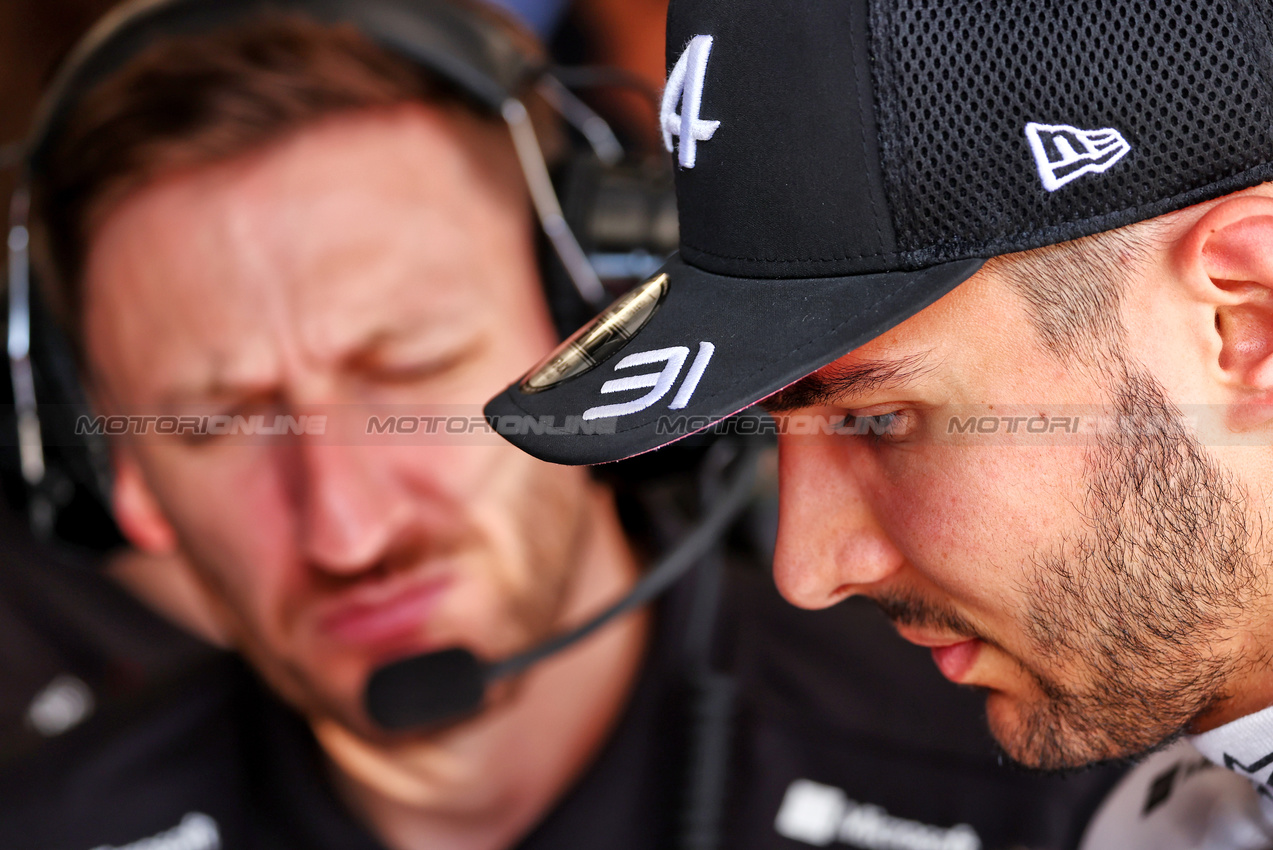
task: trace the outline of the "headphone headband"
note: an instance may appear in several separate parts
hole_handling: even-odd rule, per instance
[[[80,407],[84,401],[57,328],[33,315],[37,300],[27,252],[30,187],[43,168],[54,140],[85,94],[159,39],[210,32],[272,13],[301,13],[325,25],[350,24],[386,51],[402,57],[450,83],[478,109],[506,124],[540,225],[574,295],[595,312],[610,299],[563,211],[523,98],[534,90],[587,138],[602,161],[617,160],[623,153],[602,119],[554,82],[538,40],[505,12],[475,0],[132,0],[99,22],[68,56],[43,99],[25,147],[24,167],[9,210],[9,258],[10,264],[8,354],[17,420],[21,470],[28,487],[32,524],[42,536],[50,534],[62,501],[61,474],[49,477],[43,432],[46,426],[36,394],[47,400],[52,381],[52,396]],[[76,481],[87,485],[105,505],[109,469],[101,442],[86,438],[87,457],[71,449],[58,453],[77,457],[67,462]],[[60,368],[35,369],[32,327],[38,323],[55,353],[44,356]]]
[[[78,44],[53,81],[38,110],[26,151],[27,174],[39,171],[51,141],[82,96],[157,40],[176,35],[201,33],[234,25],[266,13],[302,13],[324,24],[350,23],[378,45],[410,60],[448,80],[486,110],[499,117],[506,101],[519,99],[546,71],[547,61],[528,32],[523,40],[521,27],[499,11],[464,0],[132,0],[99,22]]]

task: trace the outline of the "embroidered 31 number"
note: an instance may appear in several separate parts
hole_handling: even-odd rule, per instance
[[[640,366],[664,364],[659,372],[650,372],[609,380],[600,389],[601,394],[619,393],[633,390],[650,389],[644,395],[627,401],[590,408],[581,415],[584,421],[629,415],[647,409],[666,396],[679,377],[690,352],[687,346],[671,347],[628,355],[613,367],[616,372]],[[712,357],[716,346],[705,341],[699,343],[699,349],[680,388],[669,405],[669,409],[680,410],[688,405]]]

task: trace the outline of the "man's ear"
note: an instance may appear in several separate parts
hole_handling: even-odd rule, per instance
[[[176,551],[176,533],[163,514],[136,461],[125,449],[114,452],[115,472],[112,496],[114,515],[124,535],[136,546],[143,551],[158,554],[170,554]]]
[[[112,556],[108,565],[109,573],[142,600],[177,624],[213,645],[227,647],[231,646],[230,633],[222,610],[187,560],[178,550],[175,532],[162,513],[135,460],[126,451],[116,450],[114,454],[115,468],[113,498],[116,521],[136,550],[126,549]]]
[[[1216,331],[1220,344],[1218,366],[1231,388],[1257,403],[1273,401],[1273,196],[1246,195],[1221,202],[1195,223],[1179,243],[1177,259],[1183,273],[1201,297],[1214,306]]]

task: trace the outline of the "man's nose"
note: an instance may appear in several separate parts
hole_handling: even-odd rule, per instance
[[[308,560],[317,567],[332,574],[350,575],[375,567],[407,532],[410,519],[410,505],[383,463],[377,463],[376,451],[387,452],[384,447],[354,447],[310,442],[300,449],[304,474],[300,477],[304,492],[300,494],[303,547]]]
[[[863,490],[853,448],[840,436],[823,437],[781,437],[779,458],[780,516],[774,563],[775,582],[783,596],[795,606],[812,609],[825,608],[892,576],[902,566],[903,556],[883,530]]]

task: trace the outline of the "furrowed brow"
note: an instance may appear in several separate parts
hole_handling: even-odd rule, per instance
[[[809,375],[762,402],[764,408],[771,413],[781,413],[808,407],[842,402],[846,398],[877,390],[883,387],[903,387],[915,381],[929,369],[924,362],[928,355],[921,353],[893,361],[866,361],[847,366],[832,364]]]

